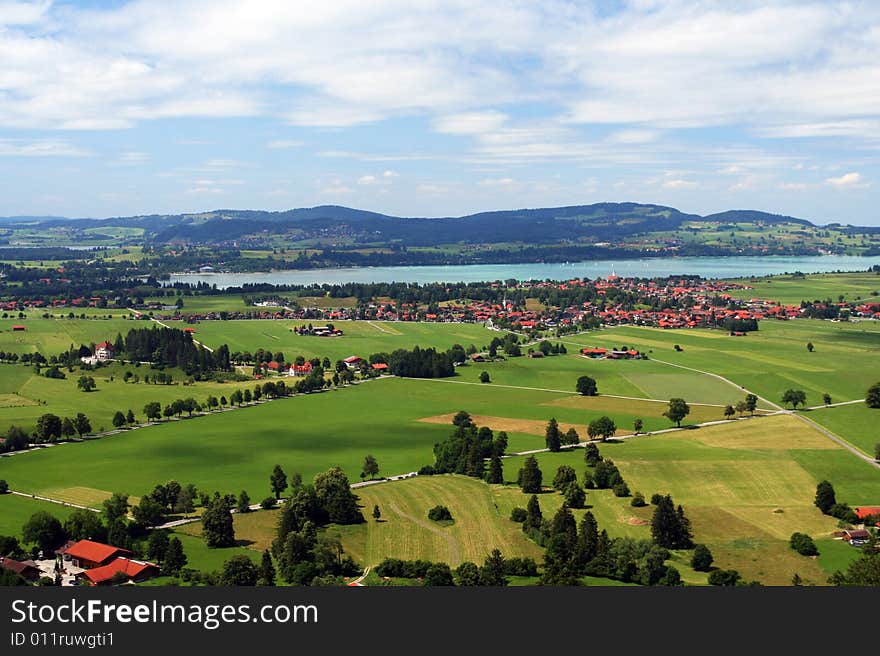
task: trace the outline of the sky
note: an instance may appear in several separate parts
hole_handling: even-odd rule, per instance
[[[461,0],[170,0],[98,1],[0,0],[0,216],[48,215],[101,217],[202,211],[220,208],[279,210],[333,203],[404,216],[450,216],[488,210],[626,201],[658,203],[701,214],[731,209],[757,209],[827,222],[880,226],[880,1],[623,0],[565,1]]]

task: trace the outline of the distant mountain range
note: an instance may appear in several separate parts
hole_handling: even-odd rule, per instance
[[[144,241],[157,244],[222,244],[278,236],[298,241],[335,239],[348,245],[377,244],[408,246],[429,246],[447,243],[465,243],[476,244],[514,242],[532,244],[569,243],[579,241],[616,241],[633,235],[676,230],[686,222],[727,223],[795,224],[812,227],[812,222],[803,219],[751,210],[732,210],[706,216],[684,213],[677,209],[659,205],[631,203],[600,203],[591,205],[495,211],[445,218],[400,217],[340,206],[329,205],[276,212],[222,209],[198,214],[154,215],[100,219],[71,219],[56,217],[8,217],[0,220],[6,227],[26,222],[47,228],[75,225],[76,229],[89,230],[114,227],[142,228]]]

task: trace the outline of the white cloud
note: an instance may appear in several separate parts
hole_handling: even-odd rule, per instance
[[[416,186],[416,192],[420,194],[431,195],[441,195],[451,193],[451,189],[448,185],[429,183],[423,183]]]
[[[612,143],[629,144],[635,144],[650,143],[656,141],[660,136],[661,132],[652,130],[627,129],[614,132],[607,137],[607,141]]]
[[[42,140],[30,142],[24,142],[20,140],[14,140],[0,139],[0,156],[27,157],[83,157],[92,156],[91,152],[65,141]]]
[[[296,140],[288,140],[283,139],[279,140],[275,140],[271,141],[266,144],[266,148],[271,149],[289,149],[302,147],[304,144],[304,142]]]
[[[501,128],[508,119],[507,115],[496,110],[478,112],[467,112],[437,117],[433,122],[433,129],[441,133],[461,135],[475,135],[493,131]]]
[[[857,172],[849,172],[837,177],[830,177],[825,180],[826,184],[838,189],[843,189],[862,188],[868,186],[864,181],[862,175]]]
[[[781,183],[778,185],[778,189],[786,191],[802,191],[808,189],[810,186],[805,183],[799,183],[790,182],[786,183]]]
[[[698,186],[696,182],[679,178],[668,180],[662,183],[662,187],[668,189],[693,189]]]
[[[116,162],[123,165],[135,165],[147,163],[152,159],[149,153],[137,151],[125,151],[127,152],[121,152]]]
[[[506,177],[501,178],[494,178],[484,179],[478,182],[479,186],[490,187],[509,187],[516,184],[516,181],[512,178]]]

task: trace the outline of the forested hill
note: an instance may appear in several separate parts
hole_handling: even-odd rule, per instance
[[[311,241],[316,245],[347,246],[368,245],[420,247],[454,243],[469,244],[516,243],[530,245],[618,242],[633,236],[674,231],[685,226],[743,224],[813,226],[803,219],[749,210],[733,210],[706,216],[685,213],[675,208],[651,204],[627,203],[599,203],[590,205],[493,211],[458,217],[431,218],[394,216],[346,207],[329,205],[276,212],[222,209],[203,213],[71,220],[60,218],[35,219],[34,224],[46,227],[72,226],[95,233],[110,228],[138,228],[144,242],[157,245],[235,245],[276,238],[289,243]]]

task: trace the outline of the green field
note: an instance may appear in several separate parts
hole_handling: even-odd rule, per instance
[[[146,403],[158,400],[163,406],[174,400],[192,396],[203,403],[209,395],[228,396],[236,389],[244,387],[245,383],[200,382],[192,385],[182,385],[186,378],[181,370],[166,368],[165,373],[173,377],[174,384],[168,385],[147,384],[142,381],[145,376],[154,376],[158,371],[146,366],[123,365],[113,363],[90,372],[67,372],[65,379],[50,379],[35,373],[31,366],[0,364],[0,427],[4,430],[11,425],[20,425],[27,429],[34,428],[38,417],[46,413],[53,413],[61,417],[73,417],[80,411],[89,417],[94,431],[113,429],[112,418],[116,411],[126,412],[130,408],[140,421],[144,421],[143,408]],[[98,388],[86,394],[77,388],[77,380],[82,373],[86,373],[95,379]],[[127,370],[141,377],[140,383],[125,383],[123,377]]]
[[[22,527],[34,513],[42,511],[48,512],[63,522],[75,509],[71,507],[12,494],[0,495],[0,535],[21,537]]]
[[[736,423],[601,446],[602,455],[612,458],[633,491],[639,490],[647,497],[656,492],[672,494],[676,503],[681,503],[693,525],[696,542],[707,544],[715,556],[717,567],[738,569],[745,577],[776,585],[788,584],[795,571],[812,583],[824,583],[828,576],[816,562],[798,555],[788,547],[789,536],[796,531],[805,532],[816,538],[829,538],[838,521],[821,514],[813,504],[816,483],[826,477],[834,483],[839,499],[855,506],[880,498],[880,477],[871,466],[859,461],[813,430],[790,416],[777,416],[751,420],[746,431]],[[650,526],[637,522],[650,519],[650,509],[632,509],[626,500],[614,498],[606,491],[588,492],[587,500],[599,522],[610,534],[649,538]],[[583,471],[582,452],[538,455],[546,484],[560,464],[569,464]],[[522,458],[504,460],[506,480],[514,479]],[[542,509],[546,498],[560,501],[560,495],[541,495]],[[526,496],[519,494],[515,505],[525,506]]]
[[[118,333],[125,335],[130,329],[144,325],[120,318],[70,319],[42,319],[32,312],[28,319],[23,320],[15,318],[0,319],[0,351],[17,354],[39,352],[47,358],[68,350],[71,345],[78,348],[82,344],[88,345],[107,340],[113,341]],[[16,332],[12,330],[13,325],[25,325],[26,331]],[[108,314],[112,311],[101,310],[102,313]]]
[[[831,394],[833,402],[861,399],[869,386],[878,380],[880,369],[880,324],[873,322],[850,323],[813,320],[771,321],[760,322],[760,330],[743,337],[732,337],[720,330],[668,330],[625,326],[566,338],[566,344],[589,346],[594,345],[609,346],[624,344],[645,351],[655,360],[718,374],[755,392],[773,403],[779,403],[782,395],[788,388],[801,389],[807,392],[807,405],[821,405],[824,392]],[[734,386],[731,390],[733,401],[741,397]],[[809,341],[814,345],[814,352],[808,352],[806,346]],[[674,350],[675,344],[681,345],[681,353]]]
[[[833,273],[798,276],[783,275],[751,279],[747,278],[734,281],[754,288],[729,292],[737,298],[746,299],[756,298],[776,300],[784,304],[798,304],[802,301],[811,301],[830,299],[836,302],[842,295],[845,301],[866,300],[878,301],[876,294],[880,294],[880,277],[875,273]]]
[[[833,432],[872,457],[875,453],[875,447],[880,441],[880,432],[878,432],[878,422],[880,422],[880,410],[867,407],[863,402],[851,405],[815,410],[809,413],[809,418]],[[880,372],[876,375],[880,379]]]
[[[365,358],[375,352],[389,352],[401,348],[410,349],[416,345],[447,350],[456,343],[464,345],[474,344],[479,348],[487,344],[497,335],[476,324],[446,324],[391,322],[367,322],[337,321],[331,323],[345,332],[343,336],[328,338],[295,335],[292,330],[294,326],[308,325],[309,321],[267,320],[205,321],[196,326],[196,338],[212,348],[227,343],[231,351],[254,351],[261,347],[272,352],[280,351],[284,353],[286,361],[293,361],[296,356],[329,358],[333,361],[357,354]],[[323,322],[311,322],[317,325]]]

